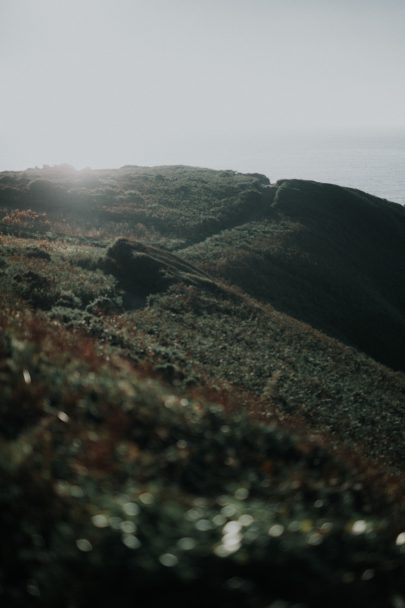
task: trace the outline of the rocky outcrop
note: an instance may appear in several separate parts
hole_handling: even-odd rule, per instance
[[[138,241],[119,237],[107,250],[103,263],[104,269],[116,276],[123,288],[128,292],[141,298],[153,293],[164,291],[173,284],[181,282],[191,285],[217,289],[216,285],[207,274],[181,259],[177,256],[156,247],[150,246]]]

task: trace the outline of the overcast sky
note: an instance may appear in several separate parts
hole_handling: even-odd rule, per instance
[[[196,163],[198,147],[204,150],[209,165],[209,146],[230,150],[244,140],[254,147],[255,137],[286,129],[394,126],[405,125],[405,0],[0,0],[0,139],[0,169],[67,162],[77,166],[119,166],[123,164]]]

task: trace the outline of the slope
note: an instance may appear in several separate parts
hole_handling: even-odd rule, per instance
[[[405,596],[405,534],[403,528],[404,413],[405,377],[382,366],[360,353],[263,304],[153,244],[123,239],[107,242],[69,234],[69,223],[61,235],[48,229],[9,225],[0,237],[0,375],[2,390],[0,426],[1,600],[10,607],[66,607],[108,603],[120,607],[161,605],[163,600],[182,606],[241,606],[262,608],[272,605],[319,607],[349,605],[391,608]]]
[[[405,269],[405,211],[401,206],[352,189],[302,180],[284,180],[272,187],[266,176],[180,166],[168,167],[147,167],[127,166],[114,170],[75,170],[67,165],[0,174],[0,204],[3,230],[21,234],[25,226],[32,226],[57,236],[92,238],[105,245],[115,236],[134,238],[174,251],[182,251],[182,257],[198,264],[209,273],[241,287],[255,297],[353,346],[394,369],[405,369],[404,345],[405,341],[405,290],[403,278]]]
[[[252,295],[348,344],[353,346],[395,369],[405,369],[405,283],[405,211],[403,207],[351,189],[325,184],[295,180],[284,180],[273,187],[273,198],[267,220],[247,222],[210,238],[183,251],[185,257],[201,264],[213,273],[241,287]]]

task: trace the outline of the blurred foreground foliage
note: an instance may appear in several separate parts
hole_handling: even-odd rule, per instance
[[[6,606],[85,606],[95,602],[120,606],[159,605],[164,599],[185,606],[266,606],[282,598],[285,606],[341,606],[344,601],[366,606],[393,605],[391,599],[405,594],[405,538],[387,493],[374,491],[360,473],[303,434],[291,434],[277,424],[263,425],[241,413],[228,413],[220,406],[169,387],[99,344],[78,330],[70,331],[41,313],[4,306],[1,315],[1,381],[2,385],[0,459],[1,595]]]

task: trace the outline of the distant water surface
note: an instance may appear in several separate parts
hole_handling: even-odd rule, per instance
[[[294,178],[309,179],[353,187],[405,205],[405,128],[398,129],[369,129],[295,132],[291,131],[253,135],[228,137],[221,139],[220,135],[212,134],[200,146],[199,153],[189,155],[195,159],[194,164],[219,168],[227,168],[245,172],[258,172],[266,174],[273,183],[282,178]]]

